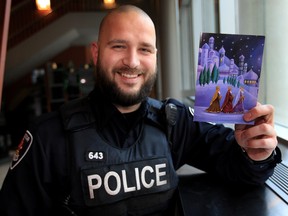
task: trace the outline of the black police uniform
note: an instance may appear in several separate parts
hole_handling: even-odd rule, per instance
[[[60,112],[54,112],[43,116],[34,124],[27,131],[15,154],[10,168],[0,193],[0,211],[2,216],[33,215],[52,215],[59,213],[67,215],[170,215],[162,209],[169,209],[178,181],[175,171],[184,164],[189,164],[219,177],[226,181],[253,184],[262,184],[273,172],[273,168],[282,158],[279,150],[265,161],[257,162],[250,160],[235,141],[233,130],[226,128],[222,125],[194,122],[192,109],[177,101],[170,99],[162,103],[149,99],[142,103],[140,109],[135,112],[127,114],[122,114],[95,89],[87,98],[74,101],[64,106]],[[167,125],[163,106],[168,103],[172,103],[177,106],[176,122],[171,131]]]

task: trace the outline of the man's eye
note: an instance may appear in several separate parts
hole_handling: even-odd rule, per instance
[[[122,45],[115,45],[111,47],[114,49],[124,49],[126,47]]]
[[[141,48],[140,51],[144,53],[150,53],[153,52],[149,49],[145,48]]]

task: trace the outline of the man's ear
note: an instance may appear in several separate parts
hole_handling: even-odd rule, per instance
[[[92,59],[95,66],[96,66],[98,57],[98,44],[95,42],[94,41],[91,45],[90,50],[92,55]]]

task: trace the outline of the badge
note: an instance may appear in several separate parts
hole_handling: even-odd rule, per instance
[[[15,152],[13,157],[11,166],[10,168],[11,170],[16,167],[16,165],[20,163],[20,162],[24,157],[28,151],[32,143],[33,139],[33,137],[29,131],[27,130],[21,141],[18,146]]]

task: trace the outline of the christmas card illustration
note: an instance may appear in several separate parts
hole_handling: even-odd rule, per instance
[[[198,56],[198,60],[196,86],[194,113],[194,121],[198,121],[218,123],[245,124],[253,124],[253,122],[245,122],[243,119],[243,114],[252,108],[257,104],[259,85],[264,47],[265,37],[257,35],[247,35],[208,33],[202,33],[200,40],[200,44]]]

